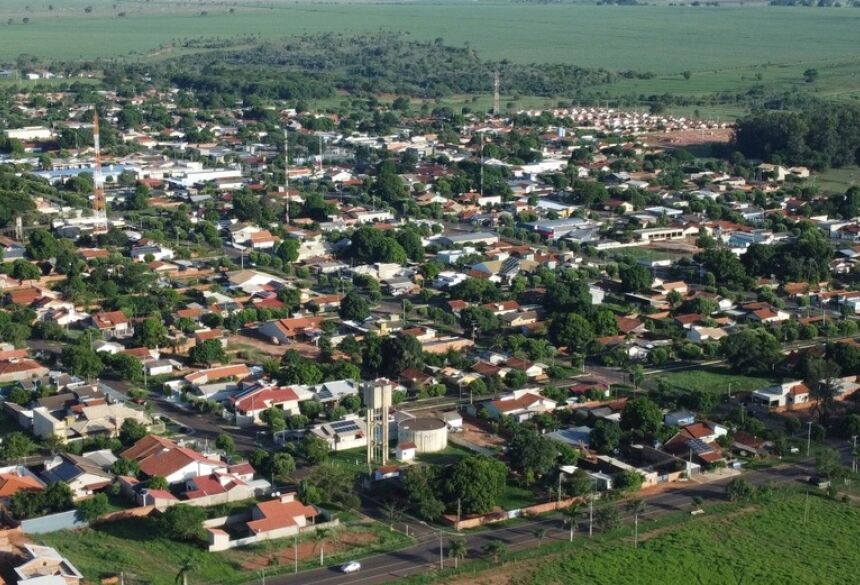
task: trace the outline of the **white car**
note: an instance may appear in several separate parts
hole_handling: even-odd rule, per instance
[[[353,573],[358,572],[361,568],[361,564],[357,561],[351,561],[339,567],[343,573]]]

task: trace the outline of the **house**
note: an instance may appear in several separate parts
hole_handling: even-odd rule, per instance
[[[305,336],[309,337],[318,332],[320,325],[326,319],[323,317],[297,317],[299,318],[278,319],[261,324],[258,328],[258,333],[272,342],[276,344],[285,344],[290,343],[295,340],[300,336]]]
[[[546,378],[546,368],[543,364],[535,363],[515,357],[511,357],[506,362],[507,367],[521,371],[526,374],[527,377],[539,380]]]
[[[732,448],[743,456],[764,456],[768,455],[769,451],[773,446],[773,442],[764,439],[743,431],[738,431],[732,437]]]
[[[251,375],[251,371],[246,364],[233,364],[229,365],[194,371],[183,378],[189,385],[196,386],[200,386],[211,383],[224,380],[241,380]]]
[[[0,468],[0,501],[8,503],[9,500],[16,494],[23,491],[43,491],[47,485],[26,467],[19,465],[13,465],[4,468]]]
[[[97,462],[85,457],[68,453],[63,453],[45,462],[45,470],[41,475],[46,484],[61,482],[67,484],[71,490],[73,499],[78,500],[88,497],[97,491],[109,487],[114,477],[109,471],[105,471]]]
[[[751,403],[774,411],[790,410],[800,408],[807,408],[813,404],[810,401],[810,389],[801,381],[791,381],[776,385],[760,390],[754,391],[751,396]]]
[[[174,251],[168,248],[158,245],[144,245],[131,248],[130,256],[135,262],[168,261],[174,258]]]
[[[716,327],[710,327],[694,326],[687,331],[687,339],[695,343],[701,343],[707,341],[718,341],[724,337],[728,336],[728,332],[724,329]]]
[[[25,556],[25,562],[14,569],[18,578],[17,583],[21,585],[79,585],[83,580],[83,574],[54,548],[27,543],[22,545]]]
[[[231,540],[231,535],[221,527],[227,524],[207,524],[209,551],[217,551],[226,550],[238,546],[297,535],[305,529],[316,525],[315,519],[320,513],[318,509],[311,505],[306,505],[297,500],[295,493],[289,492],[269,501],[257,503],[251,510],[250,516],[244,525],[234,524],[231,531],[249,535],[238,540]]]
[[[230,400],[236,416],[236,425],[245,426],[263,423],[259,415],[270,408],[276,408],[283,411],[288,415],[299,414],[299,397],[293,388],[285,387],[263,387],[251,389],[234,396]]]
[[[105,339],[119,338],[118,339],[131,337],[134,333],[134,329],[128,317],[121,311],[112,311],[96,313],[91,316],[92,325],[100,331]]]
[[[331,451],[338,451],[367,446],[367,431],[365,422],[353,414],[353,416],[340,421],[328,422],[317,425],[310,429],[311,433],[325,441]]]
[[[536,414],[541,413],[552,412],[557,406],[556,402],[529,390],[519,390],[498,400],[490,401],[483,404],[491,418],[500,418],[504,416],[510,416],[518,422],[526,421]]]
[[[417,454],[417,448],[415,442],[407,442],[403,443],[399,443],[396,448],[395,453],[395,458],[405,462],[414,460]]]
[[[220,460],[208,457],[194,450],[180,446],[172,440],[148,434],[120,454],[121,458],[137,461],[142,473],[150,478],[155,476],[164,477],[169,485],[185,482],[192,478],[210,475],[217,472],[227,472],[227,466]]]
[[[696,418],[695,414],[687,410],[679,410],[675,411],[669,412],[664,415],[664,425],[671,427],[682,427],[693,424]]]
[[[4,262],[12,262],[18,259],[25,259],[26,246],[15,240],[6,236],[0,236],[0,258]]]
[[[98,436],[117,437],[125,420],[134,420],[146,426],[149,422],[146,415],[141,411],[129,407],[122,403],[109,404],[103,401],[99,403],[77,403],[51,410],[44,406],[33,408],[33,422],[32,431],[35,436],[42,438],[55,437],[64,442]]]
[[[49,369],[37,361],[27,358],[22,358],[15,357],[1,360],[0,361],[0,383],[17,382],[21,382],[43,377],[49,373]]]

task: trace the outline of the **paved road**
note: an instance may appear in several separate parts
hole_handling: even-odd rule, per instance
[[[429,528],[413,524],[410,533],[420,528],[417,544],[402,550],[381,554],[361,559],[362,571],[349,575],[342,574],[335,565],[306,571],[297,574],[266,578],[269,585],[373,585],[395,581],[410,576],[427,572],[440,566],[440,537]],[[498,540],[504,543],[509,551],[532,548],[540,544],[534,530],[541,528],[546,529],[544,540],[569,540],[569,530],[557,516],[519,523],[514,526],[495,528],[463,536],[467,540],[468,552],[467,559],[479,556],[484,545],[491,541]],[[692,482],[679,489],[645,498],[647,506],[640,518],[646,529],[648,521],[667,514],[690,510],[694,496],[712,502],[724,500],[724,486],[729,480],[728,476],[724,479],[701,484]],[[809,475],[809,469],[800,465],[786,465],[780,467],[746,473],[742,476],[753,485],[781,484],[802,481]],[[451,567],[453,561],[447,557],[447,546],[451,539],[459,536],[447,531],[441,537],[442,554],[444,566]],[[587,519],[578,525],[577,538],[587,538]],[[622,515],[624,522],[632,523],[632,514]]]

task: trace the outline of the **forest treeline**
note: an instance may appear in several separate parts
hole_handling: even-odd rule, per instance
[[[809,166],[817,170],[860,163],[860,106],[846,104],[827,103],[792,112],[762,112],[740,119],[738,123],[735,138],[735,146],[748,158],[760,159],[770,162]]]

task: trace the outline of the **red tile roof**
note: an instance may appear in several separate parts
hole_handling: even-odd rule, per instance
[[[314,518],[318,512],[311,506],[307,506],[298,501],[284,502],[277,500],[259,503],[256,507],[264,518],[246,523],[249,529],[253,534],[272,531],[281,528],[298,525],[296,519],[302,517],[310,519]]]

